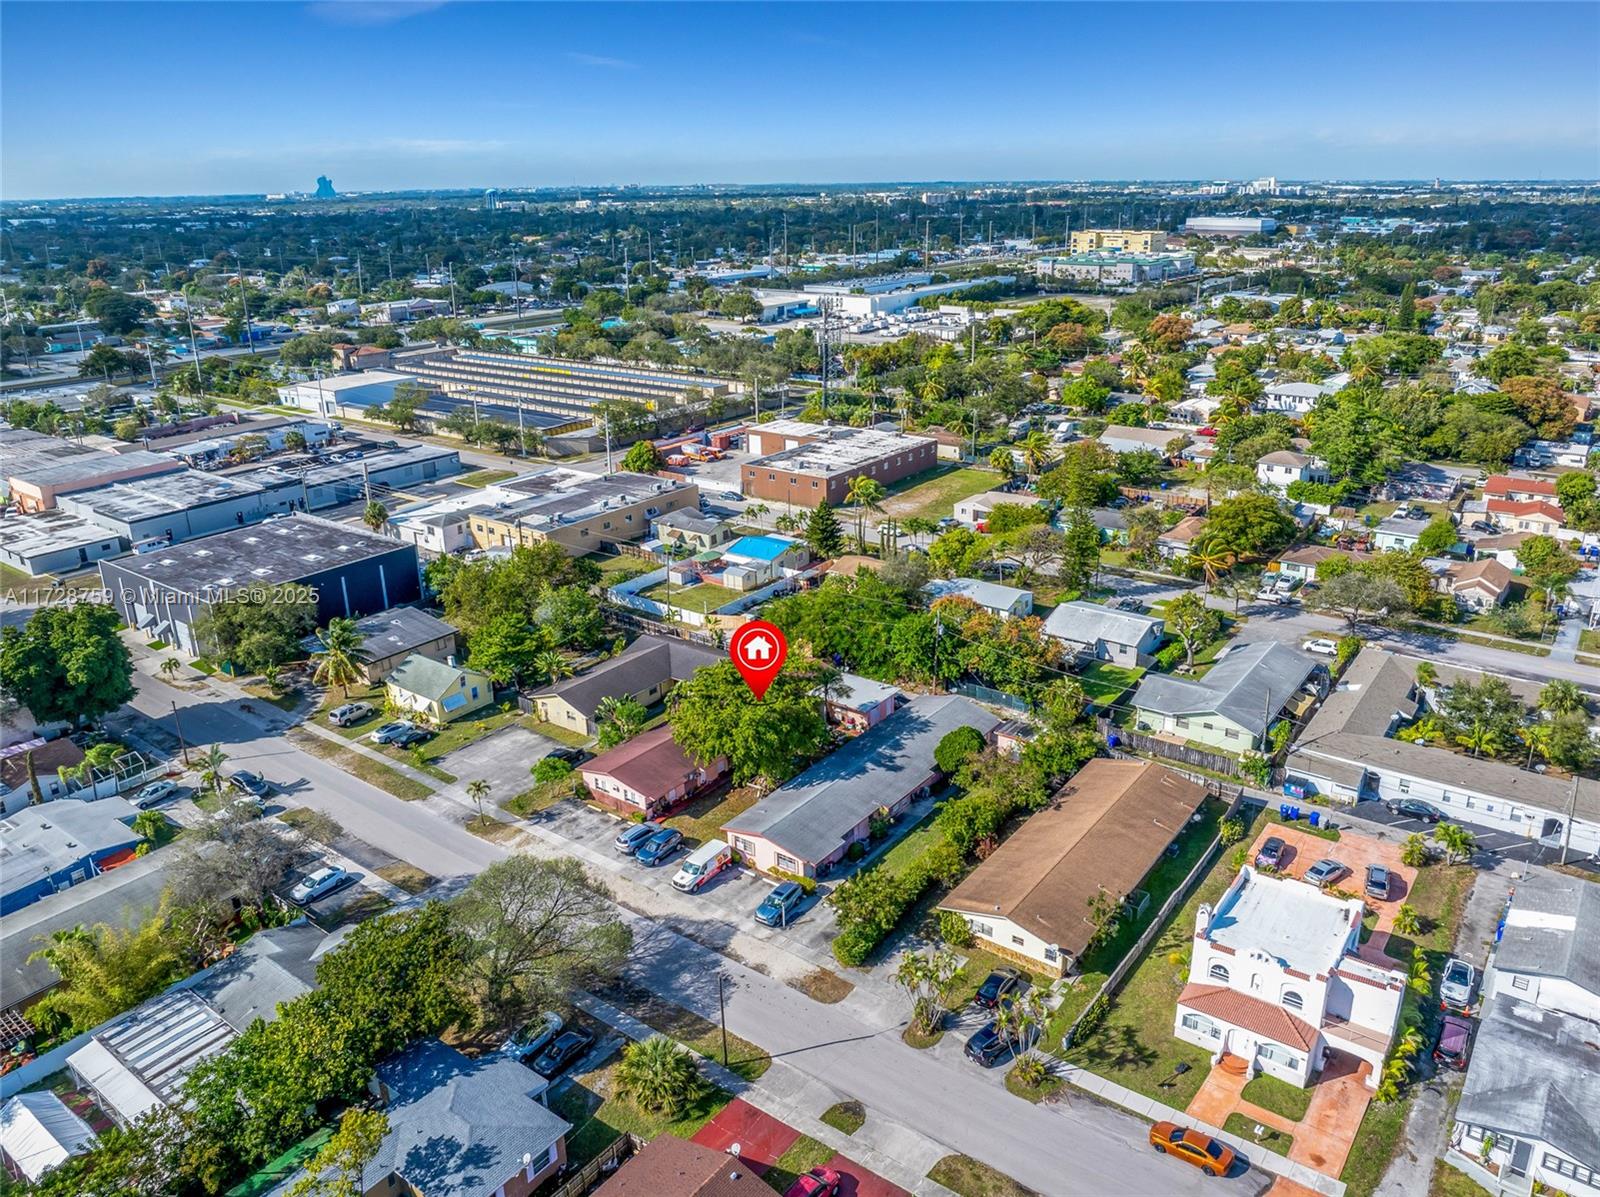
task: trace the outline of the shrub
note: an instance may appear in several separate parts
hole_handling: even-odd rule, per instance
[[[1267,758],[1254,751],[1247,751],[1240,757],[1239,770],[1244,777],[1259,787],[1264,787],[1270,778],[1271,766]]]
[[[535,782],[544,783],[558,780],[572,774],[574,770],[571,763],[563,759],[547,756],[536,763],[530,770]]]
[[[939,741],[934,753],[935,764],[943,774],[952,775],[969,759],[982,751],[986,742],[981,732],[970,726],[962,726],[952,730]]]
[[[706,1088],[697,1060],[688,1050],[665,1036],[655,1035],[647,1039],[628,1045],[616,1069],[615,1080],[617,1093],[643,1110],[675,1116],[695,1101]]]
[[[1401,860],[1404,865],[1413,868],[1420,868],[1428,864],[1431,858],[1431,854],[1424,836],[1419,833],[1413,833],[1407,837],[1402,846],[1401,853]]]
[[[1220,841],[1223,846],[1231,846],[1239,842],[1244,837],[1245,827],[1243,821],[1236,817],[1229,817],[1221,821],[1218,832]]]
[[[1337,642],[1335,660],[1335,672],[1342,671],[1364,646],[1365,642],[1360,636],[1343,636]]]
[[[860,840],[851,842],[846,852],[846,856],[848,860],[853,862],[860,861],[866,854],[866,847]]]
[[[944,943],[955,948],[966,948],[972,946],[974,938],[970,925],[965,917],[958,912],[945,910],[938,912],[938,927],[940,936]]]
[[[813,895],[816,891],[818,882],[813,878],[780,870],[774,869],[771,874],[782,881],[789,881],[798,884],[806,895]]]
[[[1039,1089],[1051,1078],[1047,1061],[1041,1056],[1029,1054],[1018,1060],[1014,1067],[1013,1072],[1018,1082],[1031,1089]]]
[[[1157,668],[1164,671],[1170,671],[1186,660],[1185,648],[1181,642],[1175,642],[1165,645],[1154,654],[1154,661]]]
[[[854,927],[842,929],[835,937],[832,944],[833,954],[840,963],[848,967],[859,967],[865,964],[878,941],[865,928]]]

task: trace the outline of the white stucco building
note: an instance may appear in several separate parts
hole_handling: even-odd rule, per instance
[[[1229,1055],[1242,1060],[1251,1073],[1262,1072],[1297,1086],[1307,1086],[1321,1070],[1331,1049],[1372,1063],[1366,1082],[1374,1087],[1397,1023],[1406,987],[1405,973],[1369,962],[1357,954],[1364,903],[1359,898],[1339,899],[1299,880],[1268,877],[1246,865],[1215,907],[1202,903],[1197,914],[1188,983],[1177,1000],[1174,1035],[1212,1052],[1214,1063]]]

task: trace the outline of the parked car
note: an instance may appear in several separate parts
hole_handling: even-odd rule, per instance
[[[1491,522],[1486,520],[1475,520],[1470,523],[1470,528],[1474,531],[1485,533],[1492,534],[1498,531],[1497,527]]]
[[[1307,882],[1320,887],[1329,884],[1349,871],[1343,863],[1333,858],[1323,858],[1311,866],[1306,872],[1303,879]]]
[[[583,1030],[573,1030],[562,1033],[542,1049],[533,1059],[531,1067],[546,1079],[552,1078],[581,1057],[595,1042],[595,1035]]]
[[[133,804],[140,809],[147,809],[175,794],[179,787],[171,780],[161,779],[144,786],[134,795]]]
[[[664,863],[679,851],[683,842],[682,833],[673,828],[662,828],[646,839],[638,848],[634,855],[639,862],[651,867]]]
[[[1367,867],[1364,891],[1367,896],[1384,900],[1388,899],[1390,894],[1391,874],[1385,866],[1372,864]]]
[[[1387,801],[1387,809],[1394,814],[1418,819],[1433,825],[1443,820],[1444,813],[1427,802],[1410,798]]]
[[[633,856],[653,836],[663,830],[660,824],[653,821],[646,821],[628,826],[614,839],[614,850],[626,856]]]
[[[727,501],[743,501],[744,497],[740,491],[728,490],[720,493],[720,498]]]
[[[546,759],[555,759],[565,761],[575,766],[587,758],[588,754],[582,748],[564,747],[559,747],[546,753]]]
[[[520,1062],[543,1051],[564,1028],[566,1022],[558,1012],[547,1011],[507,1039],[500,1049],[502,1053]]]
[[[1201,1169],[1208,1176],[1225,1175],[1233,1166],[1236,1157],[1232,1148],[1193,1129],[1179,1126],[1171,1122],[1164,1121],[1153,1124],[1149,1132],[1149,1142],[1159,1154],[1170,1154]]]
[[[841,1176],[836,1170],[822,1165],[796,1178],[786,1191],[785,1197],[837,1197],[841,1182]]]
[[[1470,1055],[1473,1027],[1469,1020],[1453,1015],[1443,1016],[1433,1051],[1433,1059],[1441,1065],[1458,1070],[1465,1070]]]
[[[980,986],[973,999],[974,1004],[985,1009],[995,1009],[1003,998],[1007,998],[1022,986],[1023,978],[1019,970],[1012,968],[1001,968],[990,973]]]
[[[415,726],[411,726],[386,741],[392,746],[403,749],[423,743],[432,738],[434,733],[431,729]]]
[[[271,785],[262,776],[249,771],[241,770],[231,775],[229,779],[230,784],[237,792],[259,799],[263,799],[271,793]]]
[[[374,713],[375,708],[369,703],[357,701],[346,703],[334,709],[329,716],[330,722],[339,727],[348,727],[368,717]]]
[[[1285,592],[1273,589],[1259,591],[1255,596],[1256,601],[1273,605],[1293,605],[1293,598]]]
[[[290,895],[291,901],[302,905],[319,899],[330,894],[354,878],[345,869],[336,865],[330,865],[317,870],[301,879],[292,889]]]
[[[991,1020],[969,1038],[965,1046],[964,1055],[987,1069],[993,1067],[1009,1054],[1012,1046],[1009,1040],[1001,1034],[997,1023]]]
[[[1272,835],[1261,846],[1256,855],[1255,864],[1258,869],[1268,867],[1275,869],[1281,867],[1284,862],[1287,846],[1281,838]]]
[[[793,881],[783,881],[771,890],[760,903],[755,913],[756,920],[765,925],[774,927],[787,925],[802,904],[806,895],[802,885]]]
[[[1447,1011],[1452,1009],[1462,1011],[1470,1010],[1479,978],[1475,967],[1466,961],[1452,957],[1446,964],[1440,986],[1441,1008]]]
[[[1318,638],[1304,642],[1302,646],[1303,650],[1309,653],[1333,657],[1337,655],[1337,645],[1335,641],[1325,638]]]
[[[673,887],[684,892],[695,892],[732,864],[732,851],[724,841],[714,839],[701,844],[684,862],[672,879]]]
[[[386,744],[391,742],[397,737],[410,730],[414,730],[417,726],[408,720],[398,720],[384,724],[369,734],[368,739],[375,744]]]

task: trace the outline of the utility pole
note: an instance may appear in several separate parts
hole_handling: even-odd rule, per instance
[[[729,1058],[725,1006],[725,975],[719,973],[718,980],[719,1014],[721,1026],[722,1050],[722,1066],[727,1067]]]
[[[604,419],[605,447],[606,455],[606,472],[609,476],[613,471],[611,431],[609,412],[606,412]]]
[[[176,702],[171,702],[176,733],[180,741],[180,746],[182,753],[182,757],[185,768],[189,767],[190,763],[187,753],[187,745],[181,729],[181,722]]]
[[[234,252],[238,274],[237,280],[243,315],[245,343],[247,347],[253,347],[253,337],[251,329],[245,280],[242,269],[242,261],[238,254]]]
[[[1573,779],[1563,827],[1563,835],[1560,859],[1560,863],[1565,865],[1567,861],[1571,835],[1571,827],[1574,815],[1578,792],[1579,780],[1576,774]]]

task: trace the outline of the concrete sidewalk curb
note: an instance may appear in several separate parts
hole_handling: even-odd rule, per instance
[[[783,1089],[808,1088],[825,1095],[825,1108],[847,1099],[778,1060],[772,1061],[768,1071],[759,1081],[749,1082],[712,1059],[701,1057],[702,1071],[715,1083],[750,1104],[920,1197],[957,1197],[951,1191],[926,1177],[926,1167],[922,1172],[852,1136],[846,1135],[810,1114],[796,1097],[785,1097],[773,1091],[778,1086],[767,1082],[776,1073]],[[658,1033],[638,1019],[591,994],[582,991],[574,996],[576,1006],[637,1042]],[[913,1138],[926,1149],[918,1154],[931,1155],[927,1168],[951,1152],[933,1141],[874,1112],[869,1112],[868,1125],[875,1121],[897,1135]]]

